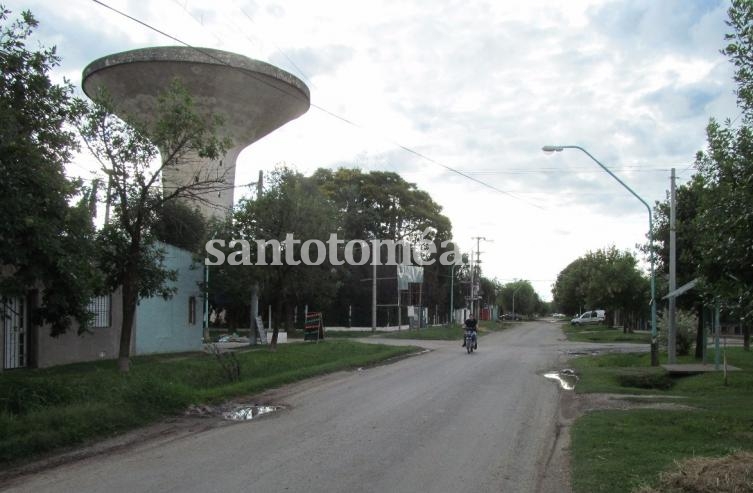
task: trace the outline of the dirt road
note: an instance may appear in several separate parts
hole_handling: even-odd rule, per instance
[[[161,492],[253,491],[258,492],[296,491],[317,492],[501,492],[568,491],[563,473],[566,467],[556,445],[559,388],[540,374],[563,363],[568,349],[585,346],[565,343],[558,324],[528,321],[515,328],[483,337],[478,352],[468,356],[457,341],[414,341],[433,351],[386,365],[322,377],[266,394],[262,399],[286,406],[285,410],[251,421],[166,437],[41,472],[14,481],[10,491]]]

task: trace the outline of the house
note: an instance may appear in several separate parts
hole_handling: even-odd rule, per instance
[[[94,298],[89,306],[94,318],[88,331],[78,335],[78,327],[75,323],[68,332],[57,337],[50,337],[49,326],[35,326],[30,324],[30,314],[34,304],[39,302],[39,292],[34,290],[24,297],[7,298],[0,301],[1,324],[0,353],[3,357],[2,370],[27,367],[46,367],[77,362],[117,358],[122,320],[122,297],[119,289],[111,294]],[[198,351],[202,350],[203,320],[202,294],[199,287],[203,279],[203,267],[194,263],[191,252],[166,244],[162,244],[165,254],[164,264],[166,268],[177,271],[177,279],[172,285],[178,289],[168,301],[160,297],[142,299],[137,308],[134,324],[131,354],[136,355],[177,352]]]

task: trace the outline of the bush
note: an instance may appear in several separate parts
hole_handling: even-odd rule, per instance
[[[65,404],[74,399],[75,392],[73,387],[64,385],[54,379],[9,379],[0,381],[0,411],[14,415],[23,415],[43,408]]]
[[[685,356],[689,355],[694,343],[697,324],[697,318],[694,313],[681,310],[677,310],[676,315],[676,326],[677,330],[676,341],[676,352],[678,356]],[[659,342],[660,346],[666,349],[668,345],[667,337],[669,324],[669,310],[663,312],[661,319],[658,321],[659,333]]]
[[[620,386],[644,389],[648,389],[669,390],[675,383],[664,370],[656,368],[631,368],[624,369],[614,375]]]

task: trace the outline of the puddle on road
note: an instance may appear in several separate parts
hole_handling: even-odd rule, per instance
[[[263,415],[277,411],[284,408],[282,406],[264,405],[253,405],[251,406],[246,406],[240,407],[222,414],[222,417],[227,420],[236,421],[248,421]]]
[[[578,380],[578,377],[572,369],[561,369],[563,370],[548,372],[544,374],[545,378],[557,381],[562,389],[567,390],[573,390]]]

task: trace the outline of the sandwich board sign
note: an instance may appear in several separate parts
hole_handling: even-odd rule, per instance
[[[307,312],[304,327],[304,341],[309,340],[319,341],[319,340],[324,338],[324,334],[323,317],[321,312]]]

